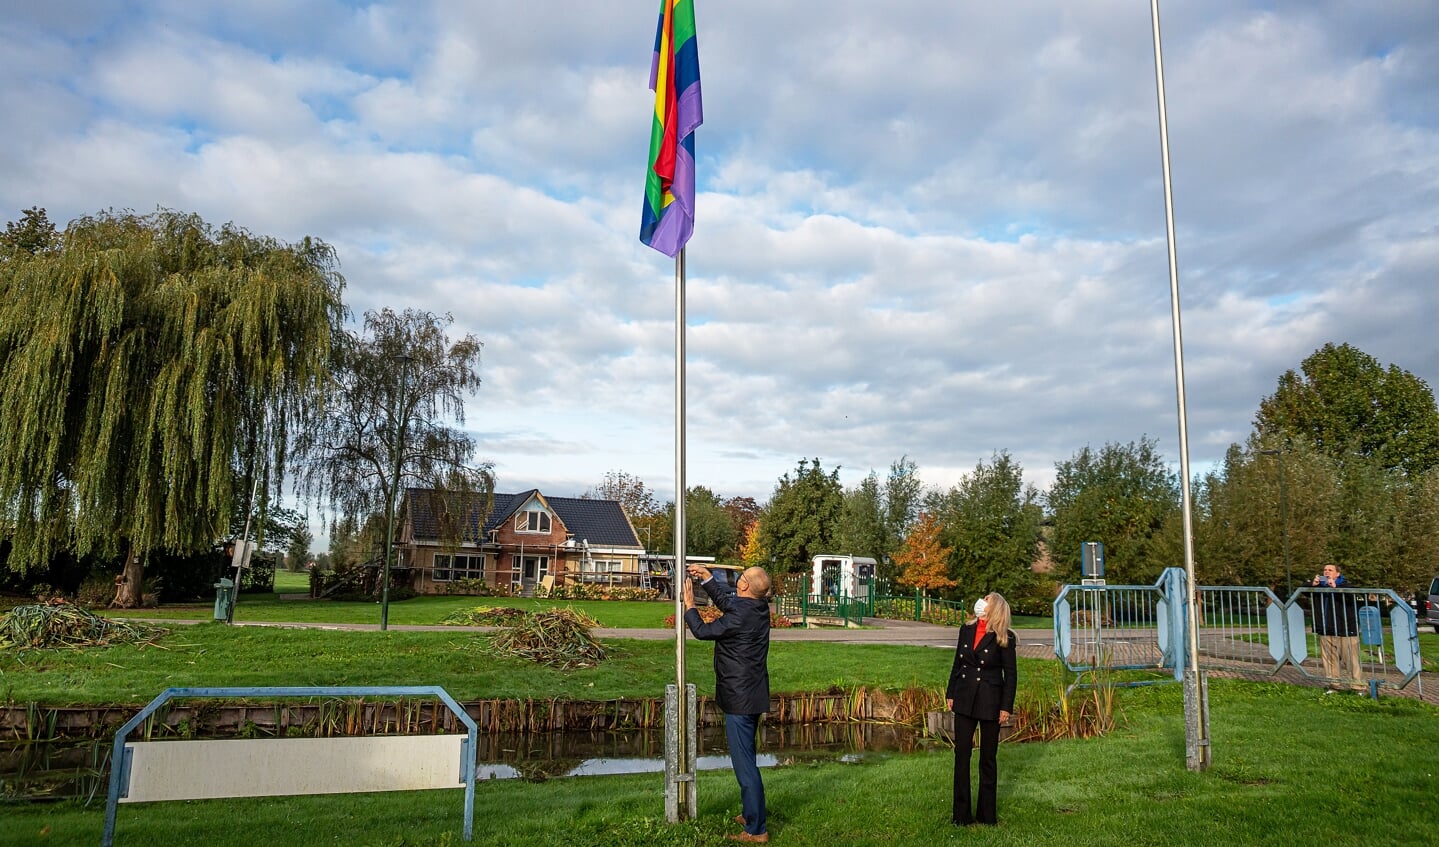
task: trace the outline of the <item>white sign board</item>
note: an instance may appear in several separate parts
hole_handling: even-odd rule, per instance
[[[269,739],[160,741],[125,744],[131,760],[127,794],[119,800],[124,803],[243,797],[392,791],[466,787],[460,772],[465,735],[438,735],[299,739]]]

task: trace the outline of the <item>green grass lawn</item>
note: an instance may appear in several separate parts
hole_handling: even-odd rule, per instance
[[[595,618],[603,628],[663,628],[665,616],[674,613],[671,601],[588,601],[527,598],[495,598],[464,596],[430,596],[426,595],[389,603],[388,622],[392,625],[436,625],[451,612],[482,606],[509,606],[533,610],[555,607],[572,607]],[[359,624],[379,625],[382,608],[377,601],[364,602],[302,599],[283,599],[277,594],[241,594],[234,615],[236,621]],[[106,616],[166,619],[193,619],[210,620],[213,616],[213,603],[189,605],[166,605],[156,609],[105,611]]]
[[[308,594],[310,582],[308,572],[302,571],[292,572],[284,569],[280,569],[275,572],[274,579],[274,593],[301,593]]]
[[[479,606],[510,606],[532,610],[569,606],[584,612],[608,628],[656,628],[664,626],[664,618],[674,612],[673,601],[591,601],[427,595],[390,603],[388,621],[394,625],[435,625],[452,612]],[[380,603],[301,599],[281,599],[279,595],[308,593],[308,584],[306,575],[278,571],[275,594],[241,594],[235,613],[235,621],[366,624],[379,625]],[[155,609],[104,612],[109,616],[169,619],[212,619],[213,603],[188,605],[168,605]],[[1012,622],[1014,629],[1050,629],[1054,625],[1050,617],[1015,616]]]
[[[1314,689],[1215,679],[1210,689],[1214,767],[1200,774],[1185,770],[1181,688],[1169,686],[1120,692],[1123,722],[1108,738],[1002,746],[999,755],[999,827],[956,830],[948,825],[951,758],[943,751],[766,769],[765,774],[772,843],[805,847],[954,844],[994,847],[1109,847],[1349,845],[1432,845],[1439,778],[1420,756],[1439,747],[1439,711],[1412,700],[1322,696]],[[285,847],[331,844],[361,847],[459,847],[462,791],[124,805],[119,809],[116,844],[120,847],[185,844]],[[477,785],[474,844],[638,847],[720,846],[739,807],[733,776],[719,770],[698,775],[699,820],[674,826],[663,824],[662,778],[656,774],[560,779],[542,783],[499,781]],[[103,802],[87,808],[71,801],[3,808],[0,845],[97,844],[103,827]]]
[[[597,668],[564,672],[520,660],[491,657],[482,647],[487,636],[466,631],[418,632],[229,627],[212,623],[177,627],[156,646],[52,650],[0,654],[0,700],[57,705],[92,703],[144,704],[167,687],[244,686],[441,685],[459,699],[558,697],[583,700],[660,696],[674,677],[674,642],[621,639],[604,641],[609,657]],[[859,685],[891,689],[943,685],[954,657],[950,651],[922,647],[774,641],[769,657],[774,692],[820,691]],[[686,654],[690,679],[705,693],[713,692],[712,644],[691,639]]]

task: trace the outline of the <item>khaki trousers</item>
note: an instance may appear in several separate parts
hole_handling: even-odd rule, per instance
[[[1321,658],[1326,677],[1333,681],[1347,683],[1348,687],[1362,691],[1365,687],[1363,682],[1359,659],[1359,638],[1355,636],[1342,636],[1320,635]]]

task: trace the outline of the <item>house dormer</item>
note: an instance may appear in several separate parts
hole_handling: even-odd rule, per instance
[[[552,530],[552,518],[550,512],[536,505],[516,513],[514,521],[514,528],[517,533],[541,534],[548,535]]]
[[[530,495],[519,508],[515,509],[512,519],[512,529],[518,535],[538,535],[549,536],[553,532],[555,520],[553,512],[540,494],[536,492]]]

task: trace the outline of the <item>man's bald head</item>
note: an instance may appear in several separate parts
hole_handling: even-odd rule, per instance
[[[756,566],[748,568],[742,573],[740,578],[744,580],[745,584],[743,588],[739,589],[739,593],[755,599],[764,599],[768,597],[771,585],[770,577],[764,569]]]

